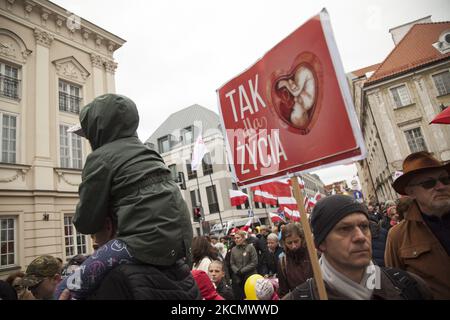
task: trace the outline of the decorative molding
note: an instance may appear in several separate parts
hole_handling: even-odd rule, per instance
[[[44,46],[48,48],[50,47],[54,39],[53,35],[50,34],[50,33],[40,29],[36,28],[35,27],[34,34],[37,44]]]
[[[101,56],[93,53],[90,54],[92,64],[94,67],[103,68],[103,60]]]
[[[20,177],[22,177],[22,181],[25,181],[25,176],[30,169],[29,167],[26,167],[22,168],[17,168],[16,171],[15,175],[12,176],[7,178],[0,178],[0,183],[8,183],[12,182],[16,180]],[[4,166],[0,167],[1,168]]]
[[[114,51],[115,47],[115,43],[111,41],[109,41],[108,46],[108,51],[111,55]]]
[[[87,42],[87,40],[88,40],[91,33],[91,31],[85,28],[83,28],[81,32],[82,32],[82,34],[83,42]]]
[[[48,25],[47,24],[48,17],[52,15],[52,11],[47,9],[43,7],[41,7],[41,24],[44,26]]]
[[[8,11],[12,11],[12,8],[14,4],[15,0],[7,0],[6,2],[6,6]]]
[[[95,42],[97,47],[100,47],[104,38],[97,34],[96,37]]]
[[[59,15],[57,15],[55,20],[56,26],[56,32],[59,33],[61,32],[61,28],[66,20],[67,19],[63,16]]]
[[[423,77],[421,75],[417,75],[413,77],[413,81],[417,84],[420,90],[423,91],[423,87],[422,82]]]
[[[53,62],[55,65],[57,72],[57,74],[63,77],[68,78],[72,80],[76,80],[79,82],[84,83],[90,75],[89,71],[77,60],[72,56],[61,59],[55,60]]]
[[[411,124],[420,123],[422,119],[422,116],[421,116],[419,117],[418,117],[404,121],[397,123],[397,124],[399,128],[404,127]]]
[[[54,169],[58,176],[58,181],[61,182],[61,180],[62,180],[69,185],[72,186],[78,187],[80,183],[72,182],[66,178],[65,174],[67,173],[71,173],[71,172],[61,169],[56,169],[56,168]]]
[[[29,19],[31,13],[33,9],[36,5],[34,2],[27,0],[24,3],[25,14],[25,18],[28,19]]]
[[[27,49],[23,40],[14,33],[8,30],[4,29],[0,29],[0,55],[8,59],[12,59],[18,61],[16,62],[25,63],[27,58],[32,51]]]
[[[105,60],[104,63],[105,68],[107,72],[114,74],[115,74],[115,70],[117,69],[118,64],[112,60]]]

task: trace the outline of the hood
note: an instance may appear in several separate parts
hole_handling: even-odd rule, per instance
[[[115,94],[105,94],[96,98],[82,109],[79,116],[80,122],[84,135],[89,141],[93,150],[113,141],[123,138],[137,136],[136,132],[139,122],[139,115],[135,103],[130,99],[124,96]]]

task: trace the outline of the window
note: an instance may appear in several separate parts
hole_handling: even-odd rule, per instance
[[[214,213],[219,212],[219,207],[217,199],[217,195],[215,185],[207,187],[206,186],[207,197],[209,206],[209,210],[210,214]]]
[[[0,220],[0,268],[15,265],[16,263],[15,259],[16,253],[16,221],[14,218],[3,218],[3,216]]]
[[[193,143],[193,130],[192,126],[190,127],[184,128],[182,131],[182,138],[184,141],[184,143],[185,145]]]
[[[170,147],[169,136],[165,136],[163,137],[158,139],[158,143],[159,153],[164,153],[170,151]]]
[[[1,154],[0,161],[6,163],[16,163],[16,144],[17,118],[16,116],[0,113],[0,125],[1,129],[0,134],[0,142]]]
[[[188,175],[188,180],[194,179],[197,178],[197,171],[192,171],[191,160],[187,160],[186,162],[186,166]]]
[[[422,151],[427,151],[427,149],[424,138],[423,137],[420,128],[416,128],[409,130],[405,131],[405,133],[409,147],[411,151],[411,153]]]
[[[62,168],[67,168],[82,169],[82,148],[81,137],[73,133],[68,133],[69,126],[64,125],[60,125],[60,164]]]
[[[80,104],[82,99],[81,96],[81,87],[71,84],[62,80],[59,80],[59,110],[73,113],[78,114],[80,109]]]
[[[403,85],[390,89],[395,102],[397,108],[398,107],[406,106],[410,104],[411,104],[411,100],[409,96],[408,91],[405,85]]]
[[[211,160],[210,153],[206,153],[208,154],[205,154],[202,160],[202,165],[203,173],[204,175],[208,175],[213,173],[213,168]]]
[[[178,181],[177,170],[176,168],[176,164],[171,164],[173,165],[169,165],[168,168],[170,169],[172,178],[174,181]]]
[[[436,87],[438,91],[439,96],[445,95],[450,93],[450,72],[446,71],[435,75],[433,77],[434,82]]]
[[[1,96],[17,100],[19,97],[19,87],[20,83],[19,76],[19,69],[8,64],[0,63],[0,96]]]
[[[193,208],[197,206],[200,202],[199,192],[196,188],[196,190],[192,190],[190,191],[191,203]]]
[[[72,216],[64,216],[64,230],[65,246],[65,250],[66,258],[69,258],[78,254],[86,254],[87,252],[86,240],[86,236],[81,234],[82,233],[77,232],[72,222]]]

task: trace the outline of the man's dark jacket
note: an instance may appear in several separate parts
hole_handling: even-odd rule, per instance
[[[100,287],[90,296],[89,300],[201,300],[200,292],[192,276],[188,265],[180,259],[174,266],[168,267],[157,267],[149,265],[137,265],[135,264],[121,265],[113,269],[105,278],[102,282]]]

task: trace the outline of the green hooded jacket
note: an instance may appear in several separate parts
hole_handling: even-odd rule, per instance
[[[186,258],[188,263],[191,264],[191,255],[192,227],[188,209],[175,182],[171,177],[170,171],[159,154],[146,146],[138,139],[136,131],[139,123],[139,116],[135,103],[126,97],[114,94],[105,94],[97,98],[81,110],[79,119],[85,136],[89,141],[93,151],[87,158],[82,174],[82,182],[79,187],[80,200],[77,206],[73,223],[79,232],[85,234],[93,234],[101,229],[108,214],[117,215],[118,223],[118,231],[117,238],[125,242],[129,248],[131,254],[138,260],[145,263],[162,266],[173,265],[179,258]]]

